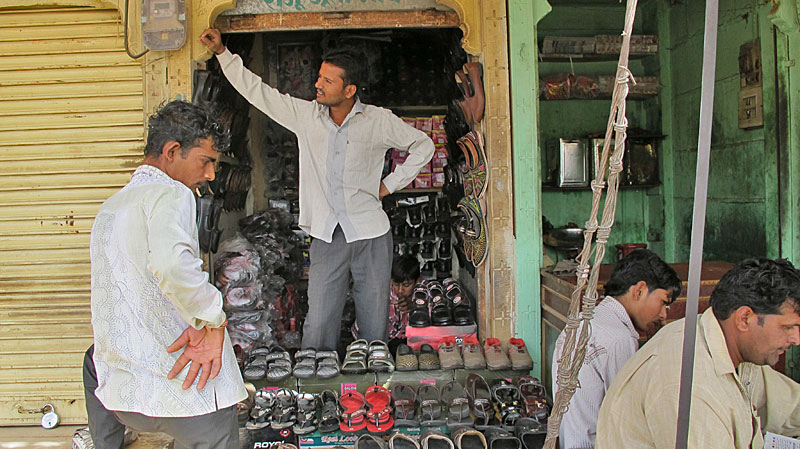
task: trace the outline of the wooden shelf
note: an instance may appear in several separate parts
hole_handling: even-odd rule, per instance
[[[419,194],[430,193],[437,193],[442,191],[442,188],[423,188],[419,189],[401,189],[391,194],[414,194],[421,193]]]
[[[573,63],[586,62],[618,62],[619,58],[619,54],[541,54],[540,52],[539,57],[540,62],[570,62],[570,59]],[[629,55],[629,60],[635,60],[657,55],[657,53],[648,53],[646,54],[633,54]]]
[[[581,186],[559,187],[543,184],[542,187],[542,191],[591,191],[591,187],[587,186],[585,187]],[[628,185],[619,185],[619,190],[626,190],[647,189],[661,186],[661,182],[656,184]],[[603,190],[607,190],[607,187]]]
[[[397,106],[393,106],[381,106],[393,110],[412,112],[425,111],[432,111],[436,112],[439,111],[446,112],[448,107],[447,105],[419,105]]]

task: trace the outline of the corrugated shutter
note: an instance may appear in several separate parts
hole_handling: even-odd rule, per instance
[[[131,172],[140,161],[143,144],[143,64],[128,57],[124,50],[122,22],[118,11],[87,8],[0,10],[0,425],[38,424],[41,415],[20,413],[19,408],[32,409],[52,402],[64,423],[85,423],[81,370],[83,353],[91,343],[89,296],[90,282],[89,238],[93,219],[100,204],[128,181]]]

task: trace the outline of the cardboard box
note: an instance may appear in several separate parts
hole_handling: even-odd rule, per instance
[[[414,181],[414,188],[419,189],[426,189],[432,187],[432,176],[430,172],[426,173],[420,173]]]
[[[438,130],[434,129],[431,133],[431,138],[433,141],[435,146],[436,145],[446,145],[447,141],[447,136],[446,131],[442,130]]]
[[[430,163],[432,172],[436,173],[437,172],[442,172],[445,165],[447,165],[447,155],[446,151],[435,150],[432,158]]]
[[[277,430],[267,427],[266,428],[249,431],[249,443],[245,446],[241,446],[251,449],[268,449],[277,447],[280,443],[288,443],[296,445],[298,444],[297,436],[293,432],[291,428]]]
[[[444,130],[445,115],[435,115],[433,116],[432,117],[432,129],[433,131],[440,130]]]
[[[433,127],[433,122],[432,117],[417,117],[416,122],[416,128],[430,135],[432,131]]]
[[[418,351],[422,344],[429,344],[436,349],[438,345],[444,338],[451,337],[455,337],[459,346],[464,339],[469,339],[477,342],[477,324],[462,326],[430,326],[418,328],[418,327],[407,326],[406,333],[408,343],[413,349]]]
[[[354,389],[362,393],[364,393],[368,387],[376,384],[376,380],[375,373],[370,372],[358,375],[343,374],[331,379],[319,379],[315,377],[308,379],[298,379],[298,391],[304,392],[319,393],[325,390],[333,390],[340,395],[345,392]]]
[[[302,449],[307,448],[321,449],[322,448],[332,448],[338,446],[349,448],[353,448],[360,434],[345,434],[339,431],[328,433],[322,433],[316,430],[316,432],[298,437],[298,447]]]
[[[433,173],[432,174],[432,187],[435,188],[442,188],[444,185],[445,181],[445,177],[444,172],[435,172]]]
[[[404,122],[412,127],[416,128],[416,124],[417,120],[415,117],[401,117],[401,121],[402,119]]]
[[[389,389],[391,388],[392,384],[401,383],[406,384],[417,390],[421,384],[434,384],[440,389],[447,383],[455,379],[454,374],[454,370],[426,370],[424,371],[419,370],[415,371],[396,371],[392,373],[377,373],[377,384]]]

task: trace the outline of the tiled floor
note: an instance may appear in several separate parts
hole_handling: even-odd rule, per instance
[[[50,430],[39,427],[31,426],[29,427],[0,427],[0,449],[70,449],[74,431],[83,426],[60,426]],[[164,434],[142,434],[139,439],[125,449],[164,449],[170,447],[171,439]]]

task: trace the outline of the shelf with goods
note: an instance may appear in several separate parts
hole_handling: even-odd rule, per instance
[[[602,136],[607,126],[619,54],[619,50],[610,46],[612,36],[619,36],[624,25],[625,4],[602,0],[574,2],[565,0],[553,0],[553,11],[542,20],[537,28],[540,47],[538,70],[541,94],[539,105],[540,144],[542,149],[542,215],[556,227],[569,223],[584,223],[588,216],[592,195],[589,183],[594,176],[594,152],[587,140],[582,140],[585,145],[586,185],[559,187],[559,139],[574,140]],[[651,143],[649,148],[658,159],[648,161],[653,174],[642,181],[623,181],[620,185],[615,231],[609,243],[648,242],[655,212],[663,202],[659,168],[660,139],[652,138],[661,134],[661,100],[659,96],[659,60],[653,44],[658,42],[654,9],[647,6],[650,2],[640,2],[634,27],[637,48],[630,57],[628,66],[633,76],[645,89],[644,93],[631,83],[626,109],[629,140],[637,135],[648,135]],[[631,157],[628,151],[633,145],[632,139],[622,165],[628,172]],[[608,252],[605,262],[614,262],[613,252]],[[557,260],[559,256],[548,251],[548,255]],[[545,52],[545,38],[549,47]],[[555,156],[552,149],[555,141]]]

